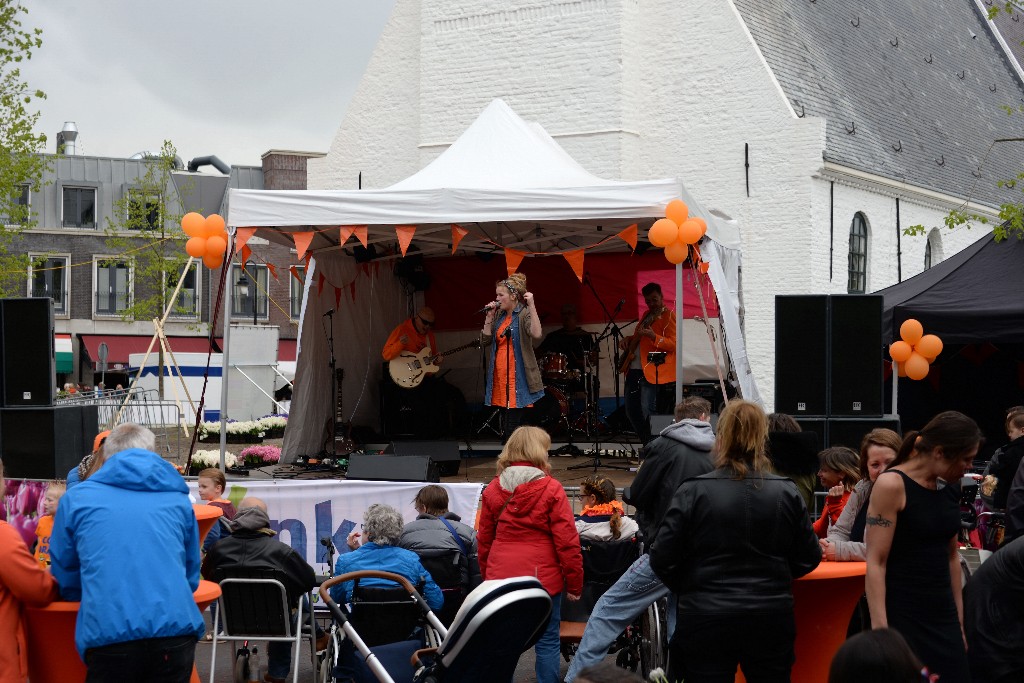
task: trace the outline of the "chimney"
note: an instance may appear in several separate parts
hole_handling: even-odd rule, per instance
[[[76,124],[72,121],[66,121],[62,130],[56,135],[56,145],[57,153],[71,156],[77,154],[76,143],[78,135],[78,130]]]

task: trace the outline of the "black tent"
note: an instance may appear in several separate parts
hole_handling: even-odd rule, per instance
[[[985,342],[995,344],[1024,342],[1024,241],[1013,238],[997,243],[990,233],[948,259],[906,281],[877,292],[884,297],[883,312],[883,343],[887,344],[899,338],[899,325],[910,317],[919,320],[928,334],[936,334],[947,344],[967,344]]]
[[[904,282],[878,292],[883,298],[882,343],[887,345],[899,338],[899,325],[911,317],[922,323],[925,333],[938,335],[944,343],[944,349],[925,380],[918,382],[905,379],[900,382],[899,411],[904,429],[919,429],[930,417],[944,410],[958,410],[973,417],[986,435],[987,441],[980,454],[982,459],[1006,440],[1002,425],[1006,408],[1024,401],[1024,242],[1014,238],[998,243],[990,233],[943,262]]]

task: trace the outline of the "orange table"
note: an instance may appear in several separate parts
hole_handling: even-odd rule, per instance
[[[794,608],[797,635],[795,645],[795,662],[791,676],[792,681],[824,681],[828,679],[828,673],[832,658],[845,640],[849,622],[857,603],[865,590],[866,562],[827,562],[823,561],[814,571],[793,582]],[[736,677],[737,683],[746,680],[739,671]]]
[[[86,668],[75,647],[74,638],[76,621],[80,603],[60,601],[43,608],[26,607],[26,632],[30,681],[60,681],[64,683],[85,682]],[[221,595],[221,589],[217,583],[201,580],[198,588],[193,595],[198,608],[202,611]],[[192,681],[200,681],[194,668],[193,669]]]
[[[201,504],[193,504],[193,508],[197,521],[199,529],[199,543],[201,548],[206,536],[218,519],[223,515],[223,511],[217,506]]]

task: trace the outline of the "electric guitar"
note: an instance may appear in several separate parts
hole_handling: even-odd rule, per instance
[[[651,326],[656,319],[660,316],[664,309],[663,307],[657,311],[649,310],[637,325],[633,334],[629,339],[621,361],[618,368],[619,374],[626,374],[629,370],[632,362],[636,356],[638,348],[643,336],[640,332],[645,329]]]
[[[426,375],[438,372],[440,368],[436,363],[440,358],[468,349],[481,347],[478,339],[466,344],[438,354],[430,354],[431,349],[427,346],[419,352],[404,351],[389,362],[389,372],[393,380],[398,386],[409,389],[416,387],[421,383]]]

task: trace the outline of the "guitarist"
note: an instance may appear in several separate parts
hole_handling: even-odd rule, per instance
[[[428,345],[432,352],[437,352],[437,345],[433,330],[436,320],[434,312],[431,308],[424,306],[415,315],[399,324],[391,333],[382,349],[382,356],[384,361],[389,361],[397,357],[405,350],[416,354]],[[444,359],[438,359],[437,364],[441,363]]]
[[[661,287],[656,283],[647,283],[641,291],[648,309],[637,325],[633,335],[621,340],[620,347],[626,352],[618,371],[626,374],[625,387],[625,406],[627,415],[641,441],[644,445],[651,440],[649,417],[655,413],[658,387],[675,382],[676,326],[675,312],[665,307]],[[657,367],[647,359],[651,351],[666,351],[665,363]]]
[[[429,375],[419,386],[409,389],[400,387],[393,382],[387,367],[387,362],[397,357],[405,350],[416,354],[428,346],[434,353],[438,348],[433,330],[436,320],[434,312],[431,308],[424,306],[413,316],[405,320],[392,331],[382,349],[381,355],[385,362],[381,386],[384,424],[382,431],[389,435],[427,439],[445,436],[450,427],[450,420],[447,416],[447,390],[444,381]],[[437,364],[441,363],[443,359],[438,359]]]

